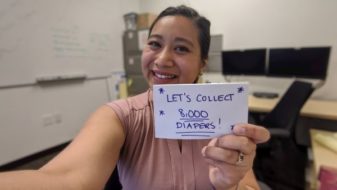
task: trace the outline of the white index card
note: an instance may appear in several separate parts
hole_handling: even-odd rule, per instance
[[[207,139],[224,135],[225,134],[230,134],[234,125],[238,123],[246,123],[248,120],[248,83],[209,83],[205,84],[177,84],[153,85],[154,116],[155,122],[155,138],[180,139]]]

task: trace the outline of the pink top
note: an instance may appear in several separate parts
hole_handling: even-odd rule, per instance
[[[202,147],[208,144],[209,140],[183,140],[181,152],[178,144],[178,140],[160,139],[154,137],[154,124],[153,113],[152,90],[148,91],[139,95],[122,100],[118,100],[107,104],[116,112],[124,128],[126,136],[125,142],[121,151],[120,158],[118,162],[118,170],[123,189],[128,190],[207,190],[211,189],[211,185],[208,174],[208,166],[201,154]]]

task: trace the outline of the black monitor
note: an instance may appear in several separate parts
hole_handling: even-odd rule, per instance
[[[324,79],[326,78],[329,59],[330,53],[330,47],[309,47],[307,48],[302,48],[298,49],[290,48],[273,48],[269,50],[269,57],[268,74],[269,76],[290,77],[306,78],[315,79]]]
[[[222,74],[225,75],[265,75],[266,55],[266,49],[249,49],[247,50],[238,50],[226,51],[222,51]]]

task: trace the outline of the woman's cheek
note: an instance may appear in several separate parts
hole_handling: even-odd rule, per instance
[[[150,77],[151,73],[151,60],[150,62],[151,57],[150,52],[144,50],[142,54],[141,61],[141,68],[143,75],[148,82],[151,83],[150,81],[151,75]]]
[[[153,53],[150,53],[152,52],[146,49],[144,49],[142,55],[141,59],[141,63],[142,67],[149,67],[149,65],[151,62],[150,63],[151,57],[153,57],[153,55],[152,55]]]

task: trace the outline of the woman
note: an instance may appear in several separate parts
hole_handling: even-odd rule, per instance
[[[239,124],[234,127],[232,135],[227,135],[209,140],[171,140],[154,138],[152,90],[152,85],[161,84],[195,83],[207,62],[210,39],[209,29],[210,23],[206,18],[202,17],[193,9],[183,6],[168,8],[161,13],[151,26],[147,44],[143,51],[142,58],[142,71],[150,86],[148,92],[123,100],[115,101],[101,107],[91,116],[79,134],[68,147],[52,160],[40,169],[36,171],[23,171],[0,174],[0,189],[102,189],[110,176],[118,161],[120,179],[124,189],[129,190],[170,189],[201,189],[259,189],[252,171],[252,166],[257,143],[265,142],[269,137],[268,131],[262,127],[246,124]]]

